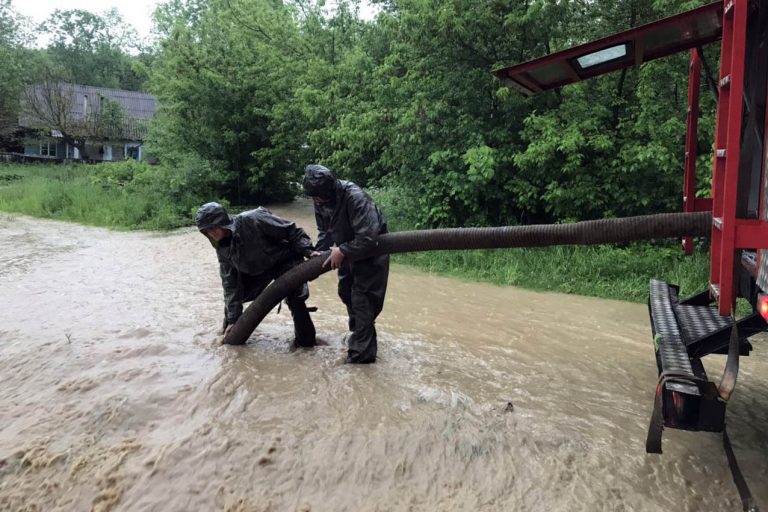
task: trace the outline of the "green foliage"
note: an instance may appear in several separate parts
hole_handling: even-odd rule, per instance
[[[418,198],[414,191],[398,185],[393,185],[382,188],[378,188],[370,191],[375,201],[385,213],[390,231],[397,231],[417,229],[424,229],[425,222],[424,216],[418,207]]]
[[[221,187],[222,176],[220,170],[212,167],[207,163],[189,159],[179,162],[174,166],[161,165],[153,166],[129,159],[124,161],[97,165],[92,177],[93,183],[108,187],[122,187],[129,193],[149,198],[159,204],[169,205],[181,218],[187,219],[181,223],[188,222],[190,212],[194,212],[202,203],[218,198],[217,192]]]
[[[168,0],[154,13],[158,43],[148,52],[116,11],[57,10],[38,28],[51,39],[45,53],[22,48],[31,41],[23,19],[10,9],[10,0],[0,0],[0,55],[6,72],[0,82],[0,136],[13,128],[22,84],[36,81],[30,70],[58,68],[69,81],[138,90],[148,80],[161,105],[151,130],[149,151],[170,168],[200,161],[216,175],[217,193],[239,204],[290,199],[305,164],[320,161],[363,186],[399,187],[410,192],[422,226],[510,224],[608,217],[679,209],[687,78],[686,55],[681,54],[527,99],[501,86],[490,71],[503,64],[516,63],[701,5],[703,1],[640,0],[550,1],[395,0],[377,4],[383,9],[373,22],[360,19],[358,0],[343,0],[330,10],[323,1],[217,0]],[[707,194],[715,102],[705,90],[699,134],[700,195]],[[716,66],[717,46],[706,49],[708,62]]]
[[[16,133],[19,105],[19,100],[28,71],[24,66],[35,63],[28,60],[30,52],[23,47],[28,38],[25,28],[25,20],[12,9],[11,0],[0,0],[0,63],[2,63],[2,73],[0,73],[0,150],[11,149],[18,144],[18,138]]]
[[[188,157],[201,159],[213,167],[226,169],[228,176],[224,192],[239,203],[290,199],[293,194],[287,174],[296,170],[290,151],[274,152],[270,134],[270,113],[277,103],[286,98],[290,88],[292,67],[298,69],[299,61],[285,61],[284,57],[294,43],[289,15],[266,1],[259,3],[259,9],[251,9],[235,1],[211,1],[208,7],[193,24],[177,19],[165,41],[153,70],[152,89],[161,102],[161,109],[151,135],[153,151],[172,164]],[[265,28],[263,34],[246,29],[252,25]],[[265,41],[280,41],[274,45]]]
[[[360,20],[355,1],[343,1],[330,14],[321,2],[272,3],[265,0],[174,0],[157,10],[158,29],[166,36],[152,74],[153,90],[161,99],[162,111],[154,128],[153,147],[166,160],[187,154],[222,167],[228,178],[224,194],[236,202],[288,198],[305,164],[316,161],[334,168],[338,175],[362,185],[407,190],[421,226],[490,225],[598,218],[679,209],[687,81],[687,56],[680,55],[527,99],[502,87],[489,71],[502,64],[519,62],[672,14],[681,8],[668,1],[606,0],[595,2],[428,0],[398,0],[386,3],[373,23]],[[715,103],[704,97],[700,148],[702,166],[710,149]],[[716,48],[707,51],[710,62],[716,61]]]
[[[213,191],[220,186],[215,181],[216,172],[204,164],[191,162],[173,169],[162,166],[151,166],[132,160],[94,165],[0,165],[0,210],[73,221],[121,229],[169,229],[190,224],[199,205],[217,198]]]
[[[125,131],[125,125],[129,118],[124,108],[117,102],[103,96],[99,109],[95,115],[93,121],[93,127],[91,128],[92,140],[102,138],[105,140],[115,139],[120,140]]]
[[[63,70],[67,80],[79,84],[134,90],[141,90],[146,74],[134,63],[141,62],[127,54],[139,49],[139,42],[135,30],[127,24],[115,8],[99,14],[80,9],[66,10],[56,9],[45,22],[40,25],[39,30],[46,33],[51,40],[46,52],[49,60]]]

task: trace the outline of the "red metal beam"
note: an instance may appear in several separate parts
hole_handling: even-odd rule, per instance
[[[699,108],[701,73],[701,60],[697,49],[692,49],[690,56],[687,125],[685,147],[684,181],[683,194],[683,212],[690,212],[695,211],[696,175],[696,163],[698,143],[698,131]],[[690,256],[693,252],[692,237],[685,237],[683,241],[683,248],[686,255]]]
[[[716,136],[716,146],[715,163],[713,169],[713,218],[722,220],[718,228],[713,222],[710,280],[719,289],[718,304],[719,313],[724,316],[731,315],[736,299],[735,272],[737,194],[740,156],[744,73],[745,68],[746,31],[748,0],[733,0],[733,7],[723,14],[723,42],[721,49],[720,87]]]
[[[766,181],[768,178],[768,171],[766,164],[768,161],[768,136],[768,115],[766,115],[764,121],[764,131],[763,144],[762,165],[760,184],[761,188],[759,196],[759,213],[758,218],[765,223],[768,222],[768,213],[766,210],[766,199],[765,195],[768,188]],[[755,267],[758,286],[764,291],[768,291],[766,288],[766,276],[760,275],[766,271],[761,271],[763,268],[763,258],[767,257],[768,253],[759,250],[756,254],[756,263]],[[767,98],[768,100],[768,91],[766,91]]]

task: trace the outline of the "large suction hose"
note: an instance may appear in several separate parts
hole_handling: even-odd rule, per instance
[[[383,254],[443,250],[509,248],[516,247],[539,247],[557,245],[591,245],[666,238],[693,237],[709,237],[711,232],[711,212],[696,212],[692,213],[673,213],[579,222],[578,223],[480,228],[458,228],[397,232],[380,236],[377,247],[363,257]],[[301,283],[312,280],[331,269],[322,265],[328,255],[324,255],[298,265],[278,278],[261,293],[247,308],[223,340],[227,344],[243,344],[268,313],[273,308]]]

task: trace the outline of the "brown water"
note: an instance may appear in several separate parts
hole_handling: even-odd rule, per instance
[[[643,305],[492,286],[427,275],[394,265],[385,309],[378,322],[380,359],[376,366],[342,366],[345,311],[335,295],[335,277],[328,273],[310,286],[319,334],[328,346],[290,352],[291,326],[288,312],[271,313],[244,348],[216,345],[216,332],[223,310],[214,250],[192,229],[169,234],[123,233],[22,217],[0,217],[0,510],[281,511],[669,510],[712,511],[740,509],[718,436],[666,431],[663,457],[644,454],[644,442],[656,377],[646,310]],[[739,386],[729,409],[729,429],[743,469],[759,501],[768,505],[768,350],[758,340],[755,355],[743,360]],[[308,227],[312,224],[307,203],[274,210]],[[722,370],[722,358],[709,365],[714,376]]]

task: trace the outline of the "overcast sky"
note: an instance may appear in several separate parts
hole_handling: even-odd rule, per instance
[[[136,29],[140,36],[144,38],[149,36],[151,29],[151,16],[158,3],[162,3],[162,0],[11,0],[15,10],[37,22],[42,22],[57,8],[62,10],[83,9],[98,13],[106,11],[114,7],[118,9],[124,19]],[[375,11],[364,1],[361,10],[361,16],[366,19],[372,19]]]
[[[37,22],[41,22],[50,16],[55,9],[67,10],[72,9],[83,9],[98,13],[104,12],[114,7],[118,9],[125,20],[135,28],[141,37],[147,37],[151,29],[151,16],[159,0],[11,0],[15,10]]]

